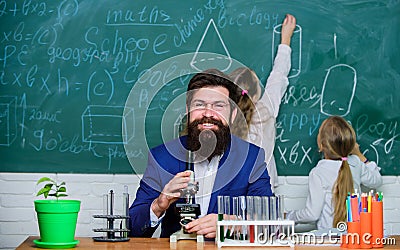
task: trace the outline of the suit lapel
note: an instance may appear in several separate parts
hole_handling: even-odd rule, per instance
[[[185,148],[187,144],[186,143],[187,138],[188,137],[184,136],[180,138],[179,159],[184,159],[181,161],[179,161],[179,171],[177,172],[182,172],[186,170],[187,152],[187,149]]]

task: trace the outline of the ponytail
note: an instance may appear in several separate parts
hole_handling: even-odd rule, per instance
[[[255,111],[255,104],[253,99],[255,96],[257,101],[259,97],[258,89],[259,91],[259,80],[255,72],[247,67],[239,67],[229,74],[231,81],[237,85],[237,89],[236,96],[238,97],[236,103],[239,109],[231,128],[231,133],[243,139],[247,140],[250,124],[253,115]]]
[[[248,94],[243,94],[245,95],[241,95],[237,104],[240,109],[241,113],[239,111],[234,122],[232,125],[231,132],[235,135],[241,138],[246,140],[249,130],[251,120],[255,110],[255,106]]]
[[[347,193],[353,193],[354,191],[352,174],[347,160],[343,160],[339,171],[338,176],[333,187],[333,204],[334,208],[333,227],[336,227],[339,222],[346,221],[347,216],[346,203]]]
[[[346,221],[347,213],[346,205],[347,193],[354,193],[353,179],[349,164],[346,157],[350,154],[354,147],[356,142],[356,137],[354,129],[351,126],[344,118],[337,116],[331,116],[322,122],[318,136],[318,141],[320,149],[323,151],[325,158],[333,160],[341,160],[342,163],[339,170],[337,178],[333,186],[332,191],[333,221],[333,227],[337,227],[337,223]]]

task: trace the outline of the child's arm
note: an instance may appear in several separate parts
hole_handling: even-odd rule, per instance
[[[361,184],[370,188],[376,188],[382,185],[382,177],[380,173],[380,169],[374,161],[369,161],[361,152],[359,148],[359,144],[357,143],[356,143],[354,148],[351,153],[351,154],[355,155],[359,158],[360,162],[358,164],[361,168]]]
[[[351,154],[356,155],[357,155],[360,160],[361,161],[365,163],[369,162],[368,161],[368,160],[361,152],[359,148],[359,144],[357,143],[355,143],[355,145],[351,153]]]

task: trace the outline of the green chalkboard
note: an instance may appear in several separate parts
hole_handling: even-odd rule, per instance
[[[177,136],[181,124],[179,122],[185,112],[184,95],[187,83],[192,74],[206,68],[215,67],[228,72],[238,65],[245,65],[255,70],[264,84],[269,73],[279,39],[279,26],[287,12],[295,15],[298,23],[292,42],[293,54],[289,88],[283,100],[277,123],[277,141],[274,153],[280,175],[306,175],[320,158],[316,148],[316,134],[323,119],[331,115],[341,115],[352,123],[358,135],[358,141],[369,159],[377,161],[384,175],[399,175],[400,156],[400,0],[319,1],[271,0],[261,1],[236,0],[180,1],[151,1],[75,0],[51,1],[47,0],[7,1],[0,2],[0,172],[110,173],[143,173],[146,166],[148,149]]]

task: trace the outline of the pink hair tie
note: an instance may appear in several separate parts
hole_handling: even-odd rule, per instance
[[[349,159],[346,157],[342,157],[341,160],[343,161],[347,161]]]
[[[244,91],[243,89],[241,95],[244,96],[246,94],[248,94],[248,90],[244,89]]]

